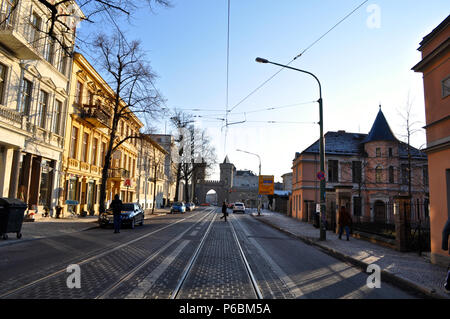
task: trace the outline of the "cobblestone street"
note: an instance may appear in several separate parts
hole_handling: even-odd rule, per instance
[[[43,235],[35,240],[24,241],[0,247],[0,298],[41,299],[91,299],[95,298],[118,299],[249,299],[266,298],[270,299],[321,298],[410,298],[414,296],[384,282],[382,289],[370,289],[366,287],[367,274],[352,266],[327,255],[319,250],[266,225],[247,214],[230,214],[227,222],[220,220],[219,208],[211,207],[184,214],[160,215],[146,220],[144,226],[134,229],[123,229],[120,235],[113,234],[111,229],[103,229],[92,227],[75,231],[72,226],[66,225],[72,232],[47,237]],[[67,266],[76,264],[80,267],[80,287],[70,288],[70,284],[73,280],[72,272],[67,272]]]

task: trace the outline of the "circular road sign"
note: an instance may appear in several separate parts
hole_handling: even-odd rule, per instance
[[[320,181],[325,179],[325,173],[323,171],[319,171],[317,174],[318,181],[319,179]]]

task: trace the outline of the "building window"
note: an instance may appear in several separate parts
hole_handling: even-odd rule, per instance
[[[102,168],[105,164],[105,157],[106,143],[104,142],[101,143],[100,156],[100,161]]]
[[[29,40],[31,44],[35,49],[39,51],[39,44],[40,30],[42,22],[42,20],[37,13],[33,13],[30,20],[30,27]]]
[[[61,73],[65,75],[66,75],[67,69],[67,67],[69,59],[68,55],[64,52],[64,49],[62,49],[61,54],[60,61],[59,59],[59,64],[58,68]]]
[[[408,168],[408,164],[401,164],[401,180],[403,185],[407,185],[408,183],[409,178],[408,173],[409,169]]]
[[[389,157],[393,157],[393,149],[391,148],[389,148],[388,152],[389,150]]]
[[[362,162],[360,161],[353,161],[352,164],[352,182],[355,183],[360,183],[362,180]]]
[[[329,160],[328,163],[328,181],[334,183],[339,182],[338,175],[338,160]]]
[[[442,81],[442,98],[444,98],[450,95],[450,76],[448,77]]]
[[[46,119],[48,115],[48,110],[49,94],[46,92],[41,90],[40,92],[39,107],[37,117],[38,115],[37,122],[37,123],[40,127],[45,129],[46,123]]]
[[[80,106],[82,106],[82,102],[83,86],[81,82],[77,81],[76,85],[75,98],[75,102]]]
[[[362,202],[361,197],[354,197],[353,200],[353,215],[356,216],[361,216],[362,214]]]
[[[70,157],[76,159],[77,154],[77,150],[78,132],[78,128],[76,127],[72,127],[72,131],[70,149]]]
[[[97,166],[98,161],[97,160],[97,156],[98,140],[97,138],[93,138],[92,150],[91,161],[92,165]]]
[[[31,108],[32,94],[33,85],[32,82],[24,78],[22,83],[21,90],[22,88],[21,95],[21,99],[18,112],[25,114],[23,115],[30,115]]]
[[[81,160],[86,163],[88,162],[88,150],[89,144],[88,142],[89,138],[89,134],[87,133],[83,133],[82,148],[82,153]]]
[[[61,131],[61,124],[62,110],[63,104],[61,101],[57,100],[55,102],[55,109],[53,115],[53,127],[52,131],[57,134],[60,135]]]
[[[0,104],[4,104],[5,97],[4,97],[6,86],[7,67],[4,65],[0,63]]]
[[[428,167],[426,164],[424,167],[423,165],[423,184],[424,186],[428,186],[429,184]]]
[[[381,148],[376,148],[376,157],[381,157]]]
[[[55,40],[49,38],[48,41],[46,50],[45,54],[45,58],[49,63],[53,65],[55,56]]]
[[[382,170],[381,166],[377,166],[375,170],[376,179],[376,183],[382,183]]]
[[[298,204],[297,202],[298,206],[298,211],[301,212],[301,195],[302,194],[298,195]]]
[[[394,172],[394,168],[395,167],[391,166],[389,168],[389,183],[395,183]]]

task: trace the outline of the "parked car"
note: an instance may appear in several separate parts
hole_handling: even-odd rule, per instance
[[[130,226],[131,229],[134,229],[136,224],[143,225],[144,223],[144,211],[138,203],[123,203],[122,206],[121,216],[121,220],[122,226]],[[98,221],[101,227],[103,228],[114,224],[113,212],[112,209],[108,209],[105,213],[101,214]]]
[[[193,202],[189,202],[187,203],[186,204],[186,209],[187,211],[191,211],[195,210],[196,206],[195,205]]]
[[[210,203],[203,203],[199,205],[202,206],[206,206],[204,207],[209,206],[210,206]]]
[[[245,206],[244,204],[240,202],[236,202],[235,204],[234,202],[233,209],[233,213],[235,213],[240,212],[245,213]]]
[[[227,208],[233,209],[234,203],[229,203],[227,206]]]
[[[174,202],[172,205],[170,212],[172,214],[176,212],[185,213],[186,211],[186,206],[184,202]]]

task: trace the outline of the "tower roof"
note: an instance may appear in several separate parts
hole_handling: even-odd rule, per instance
[[[226,156],[223,162],[225,164],[231,164],[231,163],[227,155]]]
[[[381,107],[380,105],[380,109],[369,133],[365,140],[364,139],[363,143],[366,143],[374,141],[397,141],[397,140],[392,132],[382,111],[381,112]]]

